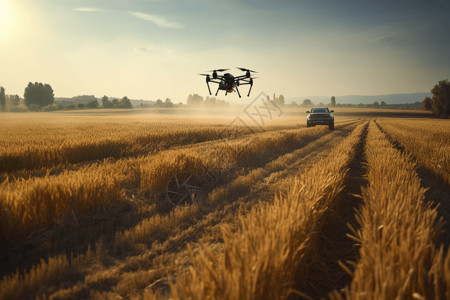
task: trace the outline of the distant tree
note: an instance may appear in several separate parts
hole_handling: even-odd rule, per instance
[[[103,108],[112,108],[113,106],[112,102],[109,99],[106,95],[102,97],[102,100],[101,98]]]
[[[330,106],[332,107],[336,106],[336,101],[335,96],[332,96],[331,99]]]
[[[434,115],[443,118],[448,118],[450,115],[450,82],[447,80],[442,80],[435,85],[431,91],[433,95],[432,100],[432,110]]]
[[[16,106],[20,105],[20,100],[21,100],[19,96],[20,95],[8,95],[7,98],[7,102],[11,104],[12,106]]]
[[[113,107],[117,107],[117,106],[119,102],[120,101],[116,98],[114,98],[113,100],[112,98],[112,103]]]
[[[97,98],[95,96],[91,95],[82,95],[80,96],[72,97],[73,102],[76,104],[81,103],[87,105],[89,103],[94,102],[92,101],[97,101]]]
[[[387,106],[387,103],[385,101],[381,101],[381,106]]]
[[[54,92],[52,88],[49,84],[45,84],[36,82],[34,84],[30,82],[25,89],[24,96],[25,105],[29,107],[32,105],[35,105],[41,107],[53,104],[54,100]]]
[[[98,108],[99,104],[97,100],[94,100],[92,101],[85,105],[89,108]]]
[[[0,87],[0,110],[2,111],[6,111],[6,100],[5,89],[2,87]]]
[[[425,110],[432,111],[432,102],[433,102],[431,98],[429,97],[427,97],[423,100],[422,105],[422,109]]]
[[[205,103],[203,97],[197,94],[192,94],[194,95],[189,95],[187,100],[187,104],[190,106],[199,106]]]
[[[164,107],[170,108],[173,107],[173,104],[170,98],[166,98],[165,102],[164,103]]]
[[[78,106],[77,107],[81,109],[82,109],[86,106],[84,104],[80,103],[76,105]]]
[[[305,99],[303,102],[303,106],[313,106],[314,105],[312,101],[309,99]]]
[[[123,108],[132,108],[132,105],[130,99],[127,97],[125,96],[119,101],[118,106],[118,107]]]
[[[373,107],[378,108],[380,104],[376,101],[372,104]]]
[[[155,104],[156,107],[163,107],[163,101],[161,99],[157,99],[157,100]]]

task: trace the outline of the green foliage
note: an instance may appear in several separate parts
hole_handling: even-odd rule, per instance
[[[126,97],[124,97],[114,105],[116,106],[114,107],[119,108],[132,108],[132,106],[131,102],[128,97],[124,96]]]
[[[82,109],[86,106],[85,105],[81,103],[79,103],[78,105],[77,103],[77,108]]]
[[[332,96],[331,99],[330,106],[332,107],[336,106],[336,100],[335,96]]]
[[[28,107],[29,110],[32,111],[41,111],[41,106],[34,104],[30,104]]]
[[[98,108],[99,105],[97,100],[93,100],[93,101],[88,103],[86,106],[89,108]]]
[[[115,98],[111,100],[109,100],[107,96],[103,96],[102,99],[102,104],[103,108],[132,108],[132,106],[131,102],[129,98],[125,96],[120,100]]]
[[[42,109],[42,111],[54,111],[58,110],[58,105],[54,104],[49,105],[45,106]]]
[[[104,96],[103,96],[101,100],[102,100],[102,104],[103,108],[112,108],[113,106],[112,102],[109,99],[106,95]]]
[[[36,82],[34,84],[30,82],[25,89],[24,97],[25,99],[25,105],[29,107],[29,108],[33,105],[41,107],[53,104],[54,100],[54,93],[52,88],[49,84],[45,84]]]
[[[423,100],[422,105],[422,109],[425,110],[431,111],[432,109],[432,99],[429,97],[427,97]]]
[[[2,111],[6,111],[6,100],[5,89],[2,87],[0,87],[0,110]]]
[[[450,115],[450,82],[447,80],[442,80],[435,85],[431,91],[433,95],[432,100],[432,110],[434,115],[443,118],[448,118]]]

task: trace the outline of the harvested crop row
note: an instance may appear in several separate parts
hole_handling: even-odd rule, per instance
[[[323,127],[312,130],[302,129],[275,132],[267,132],[253,135],[249,138],[244,137],[238,141],[232,141],[241,156],[237,159],[234,154],[229,154],[228,142],[220,142],[184,149],[163,151],[158,154],[143,158],[127,159],[112,163],[95,164],[73,172],[66,172],[57,176],[50,176],[10,182],[6,182],[0,186],[0,204],[2,220],[0,239],[5,240],[4,247],[15,240],[20,240],[34,230],[43,227],[50,227],[57,223],[70,213],[76,217],[82,214],[88,214],[102,208],[106,205],[128,200],[120,190],[125,187],[134,189],[139,188],[145,193],[155,194],[164,190],[168,181],[175,175],[181,173],[202,174],[206,169],[224,165],[229,166],[238,164],[248,157],[248,152],[253,153],[256,149],[247,145],[252,144],[256,146],[266,143],[270,146],[263,149],[258,154],[259,160],[266,156],[272,157],[275,152],[286,151],[328,132]],[[280,147],[274,148],[274,144]]]
[[[172,298],[177,299],[286,299],[292,292],[292,288],[305,289],[308,273],[308,264],[315,254],[319,236],[317,231],[329,213],[333,213],[330,209],[337,196],[343,188],[349,165],[366,124],[361,124],[327,157],[316,164],[299,178],[292,182],[291,188],[287,194],[276,196],[274,200],[268,203],[262,203],[241,220],[242,228],[234,234],[228,227],[223,227],[224,250],[222,255],[215,255],[207,247],[193,258],[193,265],[185,275],[172,285]]]
[[[6,149],[0,152],[0,169],[3,172],[11,172],[24,169],[28,170],[54,166],[60,164],[71,164],[102,159],[110,157],[117,158],[134,156],[157,152],[171,147],[207,141],[232,136],[245,134],[247,129],[241,129],[241,132],[235,128],[229,128],[221,126],[207,128],[201,127],[185,129],[171,130],[152,130],[149,132],[144,131],[132,134],[125,137],[101,137],[94,139],[84,137],[80,140],[72,138],[62,141],[57,140],[53,143],[35,145],[31,144],[13,145]],[[108,134],[106,130],[104,134]]]
[[[423,166],[449,187],[450,187],[450,126],[440,126],[438,130],[435,123],[427,124],[421,124],[422,127],[409,121],[399,121],[393,122],[388,120],[384,120],[379,123],[381,127],[391,138],[399,143],[406,151],[414,156],[417,160]]]
[[[362,192],[364,204],[357,218],[362,231],[354,233],[354,239],[361,243],[360,256],[351,285],[345,289],[345,299],[448,299],[450,295],[450,257],[444,258],[443,250],[438,251],[435,245],[440,229],[441,224],[436,220],[437,212],[430,204],[424,205],[424,190],[416,173],[416,165],[410,159],[394,148],[375,124],[370,123],[366,151],[368,166],[367,173],[369,184]],[[341,294],[335,291],[333,298],[342,298]]]

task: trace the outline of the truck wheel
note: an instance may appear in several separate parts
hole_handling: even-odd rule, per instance
[[[329,123],[329,130],[334,130],[334,121],[333,121]]]

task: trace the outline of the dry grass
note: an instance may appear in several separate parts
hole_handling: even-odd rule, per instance
[[[55,227],[65,231],[64,220],[87,221],[78,232],[66,232],[63,240],[52,253],[24,252],[13,258],[19,263],[20,255],[36,255],[38,260],[7,274],[0,282],[0,299],[45,298],[83,298],[100,299],[117,297],[154,299],[158,296],[178,299],[285,299],[294,294],[305,296],[315,282],[315,272],[328,272],[318,250],[329,220],[342,218],[334,208],[341,199],[349,168],[365,127],[360,120],[338,118],[337,130],[331,134],[326,127],[304,128],[304,118],[293,117],[268,125],[265,132],[249,133],[247,128],[227,127],[228,118],[164,116],[126,117],[70,116],[65,121],[55,118],[45,119],[52,114],[42,114],[46,118],[32,119],[26,124],[22,121],[0,119],[0,177],[0,246],[8,251],[9,244],[16,246]],[[362,230],[355,232],[355,243],[361,244],[361,260],[355,263],[353,281],[342,294],[335,292],[332,297],[384,299],[399,298],[449,298],[450,258],[438,244],[440,228],[435,209],[423,204],[423,190],[416,176],[417,165],[394,148],[372,122],[370,126],[367,149],[369,186],[364,191],[365,206],[357,216]],[[390,136],[443,181],[448,180],[449,124],[443,121],[401,120],[382,119],[377,122]],[[172,208],[161,196],[170,178],[179,174],[199,174],[220,169],[224,175],[201,201]],[[123,212],[108,216],[113,207],[120,208],[131,204],[133,208],[130,214]],[[83,244],[74,250],[70,238]],[[287,191],[273,197],[273,193],[279,190]],[[78,230],[72,221],[70,230]],[[99,215],[107,216],[103,224]]]
[[[92,168],[77,172],[69,172],[56,176],[47,176],[43,178],[33,178],[29,180],[21,180],[1,185],[0,194],[0,206],[1,234],[2,248],[7,246],[13,240],[22,238],[37,228],[54,226],[70,213],[75,218],[80,215],[89,214],[100,208],[114,204],[122,200],[123,196],[120,187],[119,178],[101,169]]]
[[[398,120],[394,121],[385,119],[378,122],[383,129],[409,153],[413,155],[417,161],[444,183],[450,188],[450,122],[447,120],[436,120],[432,122],[428,120]]]
[[[437,220],[437,211],[424,203],[424,190],[416,173],[416,164],[409,158],[404,156],[392,146],[376,125],[372,122],[369,128],[366,151],[368,166],[368,187],[363,189],[364,206],[358,215],[358,220],[361,230],[354,233],[354,239],[361,244],[360,257],[355,270],[352,283],[345,291],[345,298],[350,299],[446,299],[450,297],[449,272],[449,257],[445,258],[442,248],[439,252],[435,247],[440,230],[440,224]],[[337,291],[333,297],[341,298]]]
[[[241,229],[237,232],[233,232],[225,226],[222,228],[224,243],[223,255],[215,255],[207,246],[197,254],[193,254],[193,265],[185,276],[172,285],[172,298],[177,299],[285,299],[291,294],[294,287],[302,289],[308,272],[308,262],[314,255],[318,237],[317,230],[336,197],[342,189],[348,166],[365,125],[361,125],[326,158],[320,161],[302,176],[291,183],[290,191],[285,195],[280,195],[268,203],[262,203],[241,220]],[[296,281],[300,286],[295,285]]]

